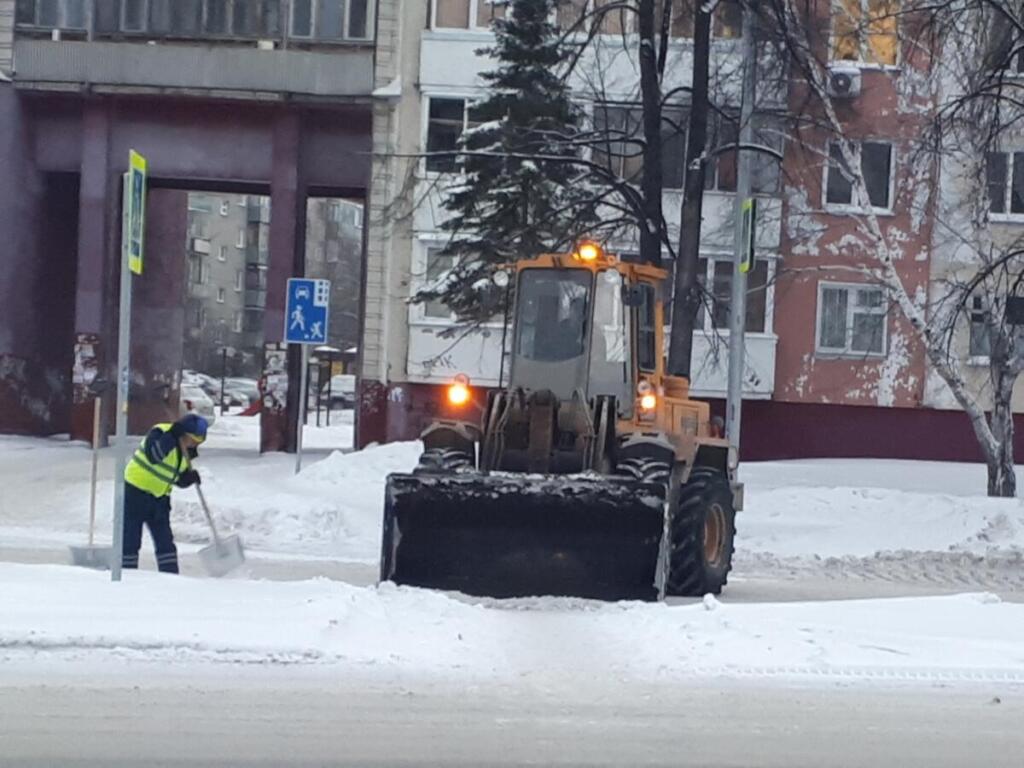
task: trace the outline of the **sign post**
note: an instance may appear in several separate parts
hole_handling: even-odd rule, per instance
[[[285,343],[301,345],[301,367],[299,397],[299,408],[296,445],[296,475],[301,471],[303,432],[307,403],[308,346],[326,344],[329,314],[330,281],[320,279],[292,278],[288,280],[284,337]]]
[[[114,509],[110,568],[112,581],[121,581],[124,513],[124,474],[127,463],[127,421],[130,380],[130,341],[132,290],[132,274],[141,275],[143,267],[144,215],[145,208],[147,163],[144,157],[132,150],[129,154],[129,171],[123,174],[123,195],[117,373],[117,393],[115,439]]]

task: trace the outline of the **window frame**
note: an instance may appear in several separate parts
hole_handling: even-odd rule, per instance
[[[762,331],[745,330],[744,335],[748,337],[774,337],[773,315],[774,311],[774,281],[779,257],[777,253],[771,252],[756,256],[755,263],[764,263],[766,267],[766,277],[764,311],[764,327]],[[733,254],[722,251],[705,252],[701,251],[698,258],[705,262],[704,275],[697,275],[698,283],[704,291],[708,291],[708,285],[712,285],[712,295],[715,270],[715,264],[720,263],[734,264],[735,258]],[[716,334],[727,337],[730,332],[729,326],[719,327],[714,326],[714,313],[703,302],[698,310],[694,331],[710,335]],[[673,279],[672,272],[667,279]],[[748,288],[748,307],[750,292]],[[669,316],[666,311],[666,321]]]
[[[443,282],[454,268],[455,264],[455,257],[447,254],[444,258],[453,258],[452,266],[432,279],[428,277],[430,266],[431,257],[443,251],[445,244],[439,240],[427,243],[423,243],[418,255],[417,268],[413,275],[411,295],[415,296],[419,291],[430,288]],[[423,324],[448,326],[455,322],[455,314],[449,310],[446,316],[428,314],[427,302],[416,302],[410,306],[414,311],[414,321]]]
[[[985,305],[984,297],[980,295],[973,295],[967,312],[968,328],[968,365],[989,365],[990,359],[991,340],[988,336],[987,316],[990,310]],[[975,353],[974,347],[975,341],[975,324],[980,324],[985,334],[984,345],[990,348],[988,353]]]
[[[815,312],[815,357],[826,359],[836,358],[881,360],[888,356],[889,328],[889,308],[886,302],[885,287],[877,283],[856,283],[819,280],[817,287],[817,298]],[[823,294],[826,289],[847,291],[845,344],[844,348],[824,347],[821,342],[823,309]],[[882,328],[882,348],[880,352],[852,350],[854,314],[880,315],[883,319]],[[883,296],[880,308],[858,308],[852,299],[854,292],[867,289],[878,291]]]
[[[1003,201],[1004,210],[1000,212],[991,211],[992,200],[990,196],[988,215],[991,221],[1007,223],[1018,222],[1024,222],[1024,211],[1016,212],[1012,211],[1012,203],[1014,172],[1014,158],[1019,154],[1022,158],[1022,165],[1024,165],[1024,148],[1006,148],[986,153],[986,155],[1002,155],[1006,161],[1006,178],[1003,185]],[[988,194],[988,157],[986,157],[986,165],[985,170],[986,176],[985,187]]]
[[[371,0],[366,0],[366,34],[362,37],[354,37],[351,30],[352,24],[352,0],[339,0],[344,3],[343,12],[344,31],[341,37],[323,37],[319,35],[319,22],[318,18],[319,6],[318,0],[308,0],[310,7],[310,35],[299,35],[294,32],[296,2],[292,0],[287,3],[287,23],[288,39],[305,43],[316,44],[334,44],[348,42],[370,42],[374,41],[375,17],[375,9],[376,3]]]
[[[868,137],[851,141],[855,147],[857,158],[861,166],[861,174],[864,175],[862,145],[866,143],[873,144],[885,144],[889,146],[889,171],[887,196],[888,200],[888,207],[880,207],[872,205],[872,213],[885,216],[894,214],[897,168],[897,161],[898,157],[895,144],[891,140]],[[830,140],[826,145],[825,160],[823,166],[822,187],[821,191],[823,208],[826,212],[837,215],[862,213],[862,209],[853,201],[852,182],[851,183],[851,203],[833,203],[828,200],[828,181],[832,166],[831,150],[834,145],[838,146],[839,142]]]
[[[31,23],[17,21],[17,2],[14,3],[15,7],[12,11],[12,23],[13,27],[43,30],[58,30],[75,33],[88,33],[90,22],[90,16],[92,12],[92,0],[58,0],[57,11],[58,21],[56,25],[43,24],[40,20],[40,7],[43,0],[31,0],[33,20]],[[67,23],[69,3],[81,3],[83,26],[72,26]]]
[[[462,129],[458,138],[460,139],[470,127],[469,114],[472,106],[481,100],[481,96],[477,93],[432,92],[423,94],[422,99],[421,136],[421,145],[424,152],[428,152],[429,142],[429,133],[431,121],[430,114],[430,107],[432,99],[459,100],[463,102],[463,110]],[[421,159],[421,175],[427,178],[435,178],[443,174],[457,174],[463,172],[462,164],[458,158],[454,158],[454,168],[441,170],[428,168],[429,156]]]
[[[437,25],[437,13],[439,3],[435,0],[431,0],[430,7],[429,29],[433,32],[440,32],[445,34],[475,32],[490,32],[490,24],[483,26],[479,24],[479,13],[481,5],[488,4],[495,6],[504,7],[511,11],[511,2],[507,0],[499,0],[499,2],[490,3],[486,0],[466,0],[468,7],[468,27],[443,27]]]
[[[871,61],[864,57],[869,47],[870,32],[865,32],[862,37],[859,32],[859,27],[866,23],[864,19],[870,19],[870,0],[859,0],[861,7],[861,18],[857,20],[858,34],[858,60],[834,58],[835,48],[837,37],[836,30],[836,9],[846,12],[842,7],[842,0],[830,0],[828,47],[828,62],[830,66],[845,67],[869,70],[897,70],[902,68],[902,43],[900,35],[899,7],[896,11],[895,28],[895,56],[892,64]],[[898,6],[902,0],[894,0]]]

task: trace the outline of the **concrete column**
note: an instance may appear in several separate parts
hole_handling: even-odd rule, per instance
[[[300,362],[298,354],[293,351],[286,353],[282,345],[285,316],[287,278],[304,275],[306,191],[301,171],[302,123],[300,112],[282,110],[275,118],[273,134],[271,193],[271,219],[269,231],[269,256],[266,303],[264,315],[264,398],[261,413],[261,451],[295,451],[299,399]]]
[[[151,188],[147,195],[143,275],[133,277],[131,364],[133,377],[129,415],[129,433],[142,434],[157,422],[175,420],[178,416],[180,373],[182,368],[185,328],[186,261],[182,252],[188,227],[188,191]]]
[[[111,235],[112,222],[120,209],[120,190],[110,153],[111,107],[105,100],[90,100],[85,103],[82,121],[82,152],[79,193],[78,257],[75,304],[75,355],[73,373],[73,396],[71,418],[71,434],[74,439],[90,440],[92,432],[92,395],[88,386],[96,376],[115,382],[119,264],[115,257],[116,243]],[[113,430],[114,391],[112,386],[104,399],[102,417],[107,433]]]

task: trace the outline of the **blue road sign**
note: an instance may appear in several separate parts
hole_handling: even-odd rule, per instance
[[[300,344],[324,344],[327,340],[330,290],[329,280],[297,278],[288,279],[284,342]]]

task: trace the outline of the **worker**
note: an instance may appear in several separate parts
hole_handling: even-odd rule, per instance
[[[148,527],[153,540],[159,572],[179,573],[177,554],[170,523],[170,494],[173,487],[187,488],[202,483],[199,474],[190,464],[198,455],[198,446],[205,440],[208,426],[204,418],[195,414],[188,414],[175,422],[157,424],[149,432],[131,458],[124,473],[125,489],[125,502],[122,559],[122,567],[126,569],[138,568],[143,524]]]

